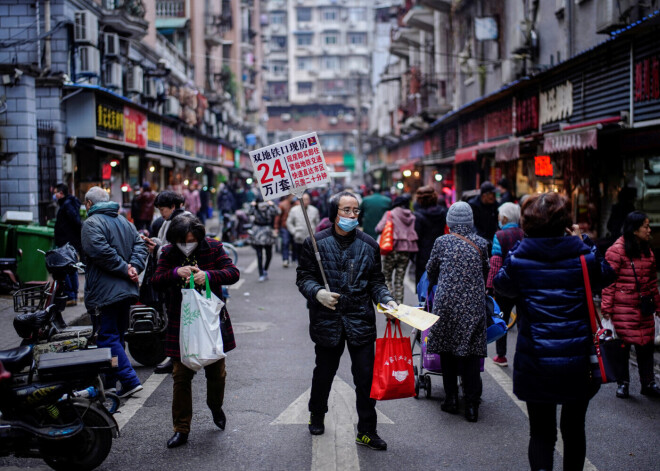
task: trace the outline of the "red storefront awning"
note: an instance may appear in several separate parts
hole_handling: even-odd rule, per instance
[[[455,154],[455,163],[457,164],[470,161],[476,161],[477,155],[478,152],[482,152],[491,149],[500,145],[506,144],[512,142],[508,139],[501,139],[501,140],[485,142],[476,145],[458,149]]]

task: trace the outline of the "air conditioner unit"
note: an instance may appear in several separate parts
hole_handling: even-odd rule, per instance
[[[82,10],[74,12],[74,21],[75,25],[74,30],[74,41],[77,43],[83,43],[92,44],[96,47],[98,40],[98,19],[90,10]]]
[[[318,71],[315,69],[312,69],[308,70],[308,75],[312,76],[316,76],[318,75]]]
[[[106,75],[105,86],[109,88],[122,88],[122,66],[118,63],[114,62],[106,64]]]
[[[105,56],[110,57],[116,57],[120,55],[120,51],[119,36],[114,33],[105,33],[104,36],[104,44],[105,48],[104,50]]]
[[[77,74],[83,74],[94,75],[98,76],[100,73],[100,57],[98,49],[92,46],[83,46],[78,48],[77,65]]]
[[[283,122],[287,122],[291,120],[291,115],[288,113],[282,113],[281,115],[281,119]]]
[[[179,117],[180,107],[179,101],[173,96],[167,96],[164,105],[164,114],[175,117]]]
[[[510,83],[518,79],[522,73],[522,61],[514,59],[507,59],[502,61],[502,65],[501,69],[502,75],[502,82],[506,84],[506,83]]]
[[[144,90],[143,95],[146,97],[155,99],[158,95],[158,89],[157,85],[156,80],[152,78],[149,78],[145,80],[144,85]]]
[[[330,125],[336,125],[338,123],[338,119],[335,117],[331,117],[329,120]]]
[[[625,25],[624,16],[628,11],[631,6],[631,0],[600,0],[596,6],[596,29],[599,34],[607,34]]]
[[[354,120],[354,116],[350,114],[346,114],[344,117],[344,121],[347,123],[352,123]]]
[[[143,69],[139,66],[133,66],[128,68],[127,73],[127,80],[126,91],[131,92],[142,93],[144,89]]]

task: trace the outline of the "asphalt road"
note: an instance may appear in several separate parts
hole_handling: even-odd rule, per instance
[[[199,373],[193,383],[194,414],[188,445],[170,451],[164,445],[172,433],[170,410],[172,382],[170,376],[152,375],[152,369],[135,365],[146,390],[128,401],[117,417],[122,426],[120,438],[114,441],[112,452],[99,469],[111,471],[139,469],[144,471],[168,469],[195,470],[399,470],[403,469],[503,471],[529,469],[527,460],[528,424],[524,406],[511,393],[511,367],[501,368],[486,360],[486,371],[482,375],[484,390],[479,422],[469,424],[462,416],[443,413],[439,407],[444,395],[441,376],[432,376],[432,397],[379,402],[379,433],[388,443],[388,452],[379,452],[354,445],[355,417],[349,356],[345,352],[331,396],[331,413],[325,418],[328,428],[325,435],[314,438],[308,433],[306,403],[314,362],[313,345],[308,336],[308,319],[304,301],[294,284],[295,268],[282,269],[279,255],[275,254],[268,283],[258,283],[254,250],[239,249],[239,267],[242,271],[240,284],[230,291],[229,310],[236,332],[238,348],[228,354],[225,405],[227,428],[222,432],[213,425],[210,412],[205,404],[205,378]],[[615,385],[605,385],[591,403],[587,416],[587,469],[600,471],[621,470],[658,470],[660,466],[660,402],[640,395],[638,376],[632,368],[630,400],[615,399]],[[49,469],[39,460],[0,458],[0,470]],[[516,329],[509,336],[509,361],[513,358]],[[413,292],[406,290],[406,304],[416,304]],[[555,469],[561,469],[561,454],[555,452]],[[379,333],[384,332],[385,322],[379,318]],[[494,355],[494,345],[489,345],[489,354]]]

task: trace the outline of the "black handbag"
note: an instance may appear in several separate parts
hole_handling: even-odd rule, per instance
[[[604,329],[601,324],[599,319],[596,315],[586,261],[584,255],[580,255],[581,262],[588,308],[593,338],[593,342],[591,359],[593,380],[601,384],[616,382],[622,375],[621,367],[627,360],[628,352],[626,344],[621,339],[614,339],[610,329]]]
[[[147,259],[143,280],[139,290],[139,301],[143,304],[153,308],[162,312],[163,297],[161,293],[154,288],[151,279],[155,273],[157,265],[156,257],[152,254],[150,254]]]
[[[631,258],[631,264],[635,280],[636,287],[639,295],[640,303],[640,311],[643,316],[652,316],[656,311],[656,307],[653,295],[641,295],[641,287],[638,281],[635,268],[634,263]]]

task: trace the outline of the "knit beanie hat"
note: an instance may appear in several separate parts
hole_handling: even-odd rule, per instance
[[[446,218],[446,223],[451,230],[454,226],[461,224],[471,226],[473,226],[473,213],[471,208],[469,204],[465,202],[460,201],[451,205],[447,213]]]

